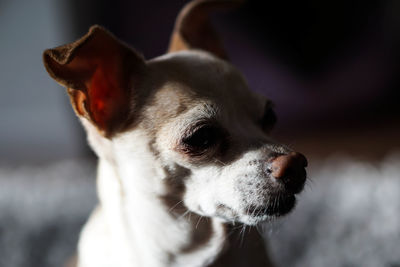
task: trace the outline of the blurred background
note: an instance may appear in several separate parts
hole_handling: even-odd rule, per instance
[[[262,1],[248,0],[240,9],[220,13],[212,19],[221,36],[232,62],[243,72],[248,81],[250,88],[267,96],[275,102],[278,124],[273,133],[276,138],[308,156],[310,164],[311,189],[306,193],[295,214],[279,226],[271,238],[274,242],[276,260],[282,266],[400,266],[400,200],[399,196],[400,100],[400,2],[395,0],[348,0]],[[80,228],[96,201],[94,189],[95,158],[87,146],[84,133],[70,106],[65,90],[51,79],[44,70],[41,60],[43,50],[73,41],[85,34],[92,24],[103,25],[118,37],[142,52],[147,59],[162,55],[166,50],[176,15],[186,1],[139,0],[123,1],[88,0],[84,1],[70,0],[0,0],[0,198],[0,266],[57,266],[73,252]],[[374,229],[376,235],[368,234]]]

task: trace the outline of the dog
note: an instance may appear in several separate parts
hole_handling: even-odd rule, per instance
[[[89,143],[99,158],[97,179],[99,202],[82,231],[79,242],[77,263],[79,267],[132,266],[160,267],[167,266],[272,266],[263,240],[254,227],[245,232],[240,228],[244,225],[253,226],[288,213],[295,205],[297,195],[305,187],[307,159],[302,155],[271,139],[270,132],[276,120],[271,101],[249,89],[243,76],[228,60],[222,45],[208,18],[209,11],[237,5],[237,0],[194,0],[185,6],[177,18],[167,54],[147,61],[141,55],[100,26],[92,26],[87,34],[73,43],[47,50],[43,53],[44,65],[50,76],[67,89],[73,108],[86,130]]]

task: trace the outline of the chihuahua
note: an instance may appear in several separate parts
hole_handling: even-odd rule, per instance
[[[195,0],[187,4],[180,13],[175,24],[167,54],[147,61],[139,53],[122,42],[100,26],[92,26],[87,34],[75,42],[45,51],[43,57],[46,69],[52,78],[67,89],[72,105],[87,133],[89,143],[99,158],[97,180],[99,203],[81,232],[78,250],[77,267],[134,266],[153,267],[176,266],[186,267],[205,266],[271,266],[263,239],[253,227],[244,232],[242,226],[253,226],[288,213],[295,206],[296,194],[302,191],[306,178],[306,157],[271,139],[269,133],[276,120],[270,101],[250,90],[240,72],[229,63],[221,42],[208,19],[209,11],[239,4],[232,0]]]

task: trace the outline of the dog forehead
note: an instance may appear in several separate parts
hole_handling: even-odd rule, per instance
[[[183,106],[189,107],[193,107],[196,103],[203,102],[211,103],[227,111],[241,110],[241,112],[250,113],[254,114],[259,112],[263,105],[265,98],[256,94],[249,89],[245,80],[239,71],[233,65],[206,52],[193,50],[167,54],[149,61],[148,60],[149,74],[149,81],[157,85],[153,89],[153,98],[154,104],[158,104],[164,107],[169,103],[171,108],[176,111],[178,106],[180,111],[184,111]]]

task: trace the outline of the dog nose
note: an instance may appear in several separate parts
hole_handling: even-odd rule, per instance
[[[285,155],[281,155],[274,158],[270,161],[270,170],[271,174],[276,180],[281,181],[290,188],[291,188],[295,191],[300,191],[305,181],[306,175],[305,169],[304,168],[308,165],[307,160],[303,154],[295,152],[290,153]]]
[[[290,154],[278,156],[272,160],[271,165],[272,175],[277,179],[283,178],[288,172],[294,172],[307,166],[307,160],[303,154],[295,152],[291,152]]]

